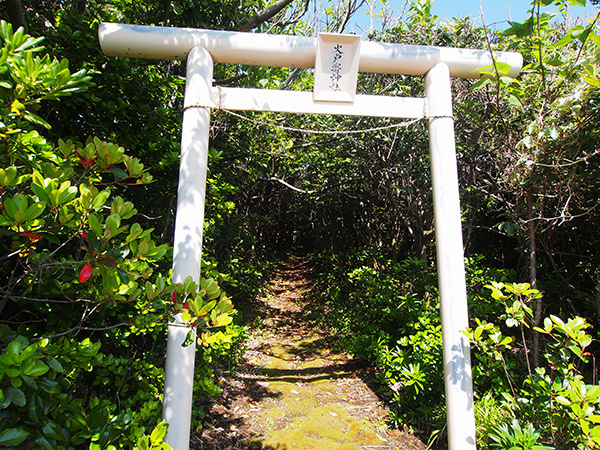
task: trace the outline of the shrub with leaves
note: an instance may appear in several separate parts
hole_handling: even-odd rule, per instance
[[[523,428],[515,418],[510,425],[506,424],[499,425],[491,436],[492,441],[492,448],[522,450],[552,450],[552,447],[536,444],[541,435],[535,431],[533,425],[529,424]]]
[[[18,335],[3,325],[0,329],[0,343],[4,349],[0,357],[0,409],[3,419],[0,429],[0,447],[37,448],[51,449],[64,448],[86,444],[91,449],[109,448],[121,440],[127,441],[132,428],[141,422],[134,419],[131,408],[126,408],[118,412],[107,398],[100,398],[99,393],[82,385],[79,379],[96,366],[103,366],[103,355],[99,353],[100,343],[93,343],[88,339],[77,341],[63,337],[53,341],[46,339],[30,342],[25,337]],[[84,402],[84,394],[91,396]]]
[[[590,324],[578,316],[565,321],[556,316],[547,317],[543,322],[543,326],[530,331],[545,334],[546,342],[543,365],[534,368],[528,358],[530,343],[529,332],[533,314],[529,304],[535,299],[540,298],[542,294],[525,283],[494,283],[488,285],[493,297],[504,305],[505,312],[501,317],[503,323],[499,324],[475,319],[476,327],[467,330],[466,334],[472,342],[477,363],[474,367],[475,387],[492,393],[512,416],[511,421],[497,426],[490,434],[496,448],[524,448],[541,449],[546,448],[539,441],[561,448],[569,448],[581,450],[596,448],[600,441],[600,385],[587,382],[582,372],[583,365],[587,362],[586,348],[591,344],[592,338],[586,331]],[[521,420],[529,424],[523,427]],[[486,377],[490,373],[494,373],[493,377]]]
[[[170,248],[155,241],[152,228],[143,227],[136,219],[138,213],[133,203],[125,198],[130,185],[143,186],[153,181],[140,159],[128,156],[123,147],[92,136],[85,141],[59,140],[56,146],[45,139],[37,129],[48,126],[39,114],[47,101],[85,91],[91,86],[91,78],[83,72],[70,73],[67,60],[50,59],[39,42],[1,21],[0,88],[0,252],[0,312],[4,320],[0,338],[0,447],[37,448],[69,448],[85,446],[91,449],[130,448],[161,448],[165,425],[156,427],[160,420],[166,324],[179,311],[203,345],[217,347],[236,334],[229,326],[234,312],[231,302],[214,279],[202,279],[199,286],[189,280],[174,286],[166,272]],[[210,369],[205,369],[197,385],[211,394],[217,394]],[[207,366],[210,360],[200,355],[199,369]]]
[[[373,361],[378,369],[376,379],[390,399],[392,409],[391,420],[398,425],[425,426],[426,422],[439,420],[443,410],[443,377],[441,327],[434,276],[421,259],[411,257],[397,263],[389,261],[377,261],[376,268],[367,265],[369,259],[360,254],[342,259],[358,266],[351,270],[343,264],[331,268],[323,285],[329,293],[326,300],[327,319],[340,334],[340,341],[354,356]],[[318,263],[322,255],[313,255],[314,260]],[[347,271],[339,275],[340,270]]]

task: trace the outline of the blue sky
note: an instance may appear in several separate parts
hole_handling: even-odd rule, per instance
[[[528,11],[530,7],[530,2],[526,0],[482,0],[482,7],[486,24],[491,24],[495,22],[502,22],[512,18],[513,21],[521,21],[526,19]],[[469,15],[479,20],[480,14],[479,0],[434,0],[433,9],[433,13],[441,18],[463,17]],[[586,7],[572,6],[569,12],[572,15],[582,15],[593,16],[598,9],[590,4]]]
[[[490,28],[500,30],[508,27],[507,20],[518,21],[526,20],[530,6],[530,0],[481,0],[486,23]],[[472,16],[476,24],[481,25],[480,4],[479,0],[433,0],[433,14],[438,16],[441,21],[445,18]],[[346,31],[363,33],[369,30],[369,20],[366,6],[354,18],[352,29]],[[588,7],[570,6],[569,15],[593,18],[598,11],[598,8],[590,4],[588,0]],[[392,9],[394,16],[400,15],[406,0],[386,0],[388,7]],[[381,8],[381,3],[376,2],[377,8]],[[379,29],[378,24],[374,22],[374,28]],[[544,10],[552,11],[551,6]]]

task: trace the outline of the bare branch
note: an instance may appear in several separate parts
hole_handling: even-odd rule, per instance
[[[158,321],[151,321],[137,324],[130,322],[123,322],[116,324],[108,326],[102,327],[88,327],[80,325],[77,325],[65,331],[49,335],[32,338],[33,341],[58,337],[66,335],[79,330],[96,332],[97,331],[106,331],[117,328],[137,326],[145,326],[153,324],[162,323]]]
[[[589,159],[600,154],[600,150],[597,150],[592,153],[584,156],[575,160],[571,161],[565,158],[566,163],[548,164],[540,163],[535,161],[535,165],[541,167],[557,169],[572,166],[583,162],[587,164]]]
[[[242,24],[240,26],[237,30],[245,32],[252,30],[273,17],[290,4],[294,0],[279,0],[274,4],[258,13]]]
[[[229,78],[221,79],[215,79],[214,82],[215,85],[228,85],[243,79],[247,77],[249,73],[245,72],[244,73]]]
[[[274,181],[278,182],[291,189],[297,192],[303,193],[306,194],[311,194],[315,192],[315,190],[303,190],[291,185],[282,179],[275,177],[260,177],[261,180],[270,181]]]
[[[284,90],[299,76],[303,69],[301,68],[295,68],[290,74],[288,77],[282,84],[279,88],[279,90]]]
[[[357,4],[357,0],[349,0],[347,9],[345,15],[343,19],[339,24],[337,29],[337,33],[342,33],[348,24],[351,18],[365,2],[367,0],[363,0],[358,3]]]
[[[314,190],[304,190],[296,187],[279,178],[271,176],[272,177],[258,177],[258,179],[265,181],[274,181],[278,182],[291,189],[297,192],[307,194],[311,194],[317,192]],[[236,164],[235,167],[247,173],[251,173],[248,169],[240,165]]]

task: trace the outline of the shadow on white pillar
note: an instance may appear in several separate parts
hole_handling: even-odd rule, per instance
[[[429,138],[433,191],[435,229],[441,308],[442,335],[449,450],[474,450],[476,446],[472,379],[469,342],[462,332],[468,327],[468,315],[458,179],[449,67],[442,63],[431,68],[425,76],[425,84],[429,125]]]
[[[210,112],[209,108],[193,107],[184,109],[181,145],[181,155],[175,228],[173,266],[173,279],[175,283],[182,282],[187,276],[191,276],[195,282],[199,284],[202,248],[202,231],[204,219],[204,213],[210,119]],[[165,390],[163,404],[163,418],[169,426],[165,441],[175,450],[188,450],[189,444],[193,390],[195,347],[195,339],[187,348],[182,345],[190,329],[181,325],[180,317],[176,315],[175,322],[168,326],[167,352],[165,370]],[[213,61],[209,53],[201,47],[194,47],[188,55],[184,106],[201,105],[208,105],[208,98],[212,84]]]

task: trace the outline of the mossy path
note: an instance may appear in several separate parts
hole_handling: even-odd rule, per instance
[[[389,429],[386,424],[387,412],[377,397],[364,381],[370,378],[370,368],[346,354],[335,351],[333,338],[326,330],[310,325],[306,318],[307,305],[303,295],[310,289],[305,263],[300,257],[292,257],[275,271],[268,295],[261,299],[254,310],[256,327],[248,343],[244,365],[236,370],[234,375],[224,376],[220,379],[225,393],[209,414],[211,419],[202,433],[192,437],[193,448],[206,449],[320,450],[409,449],[424,449],[422,442],[407,433]]]

